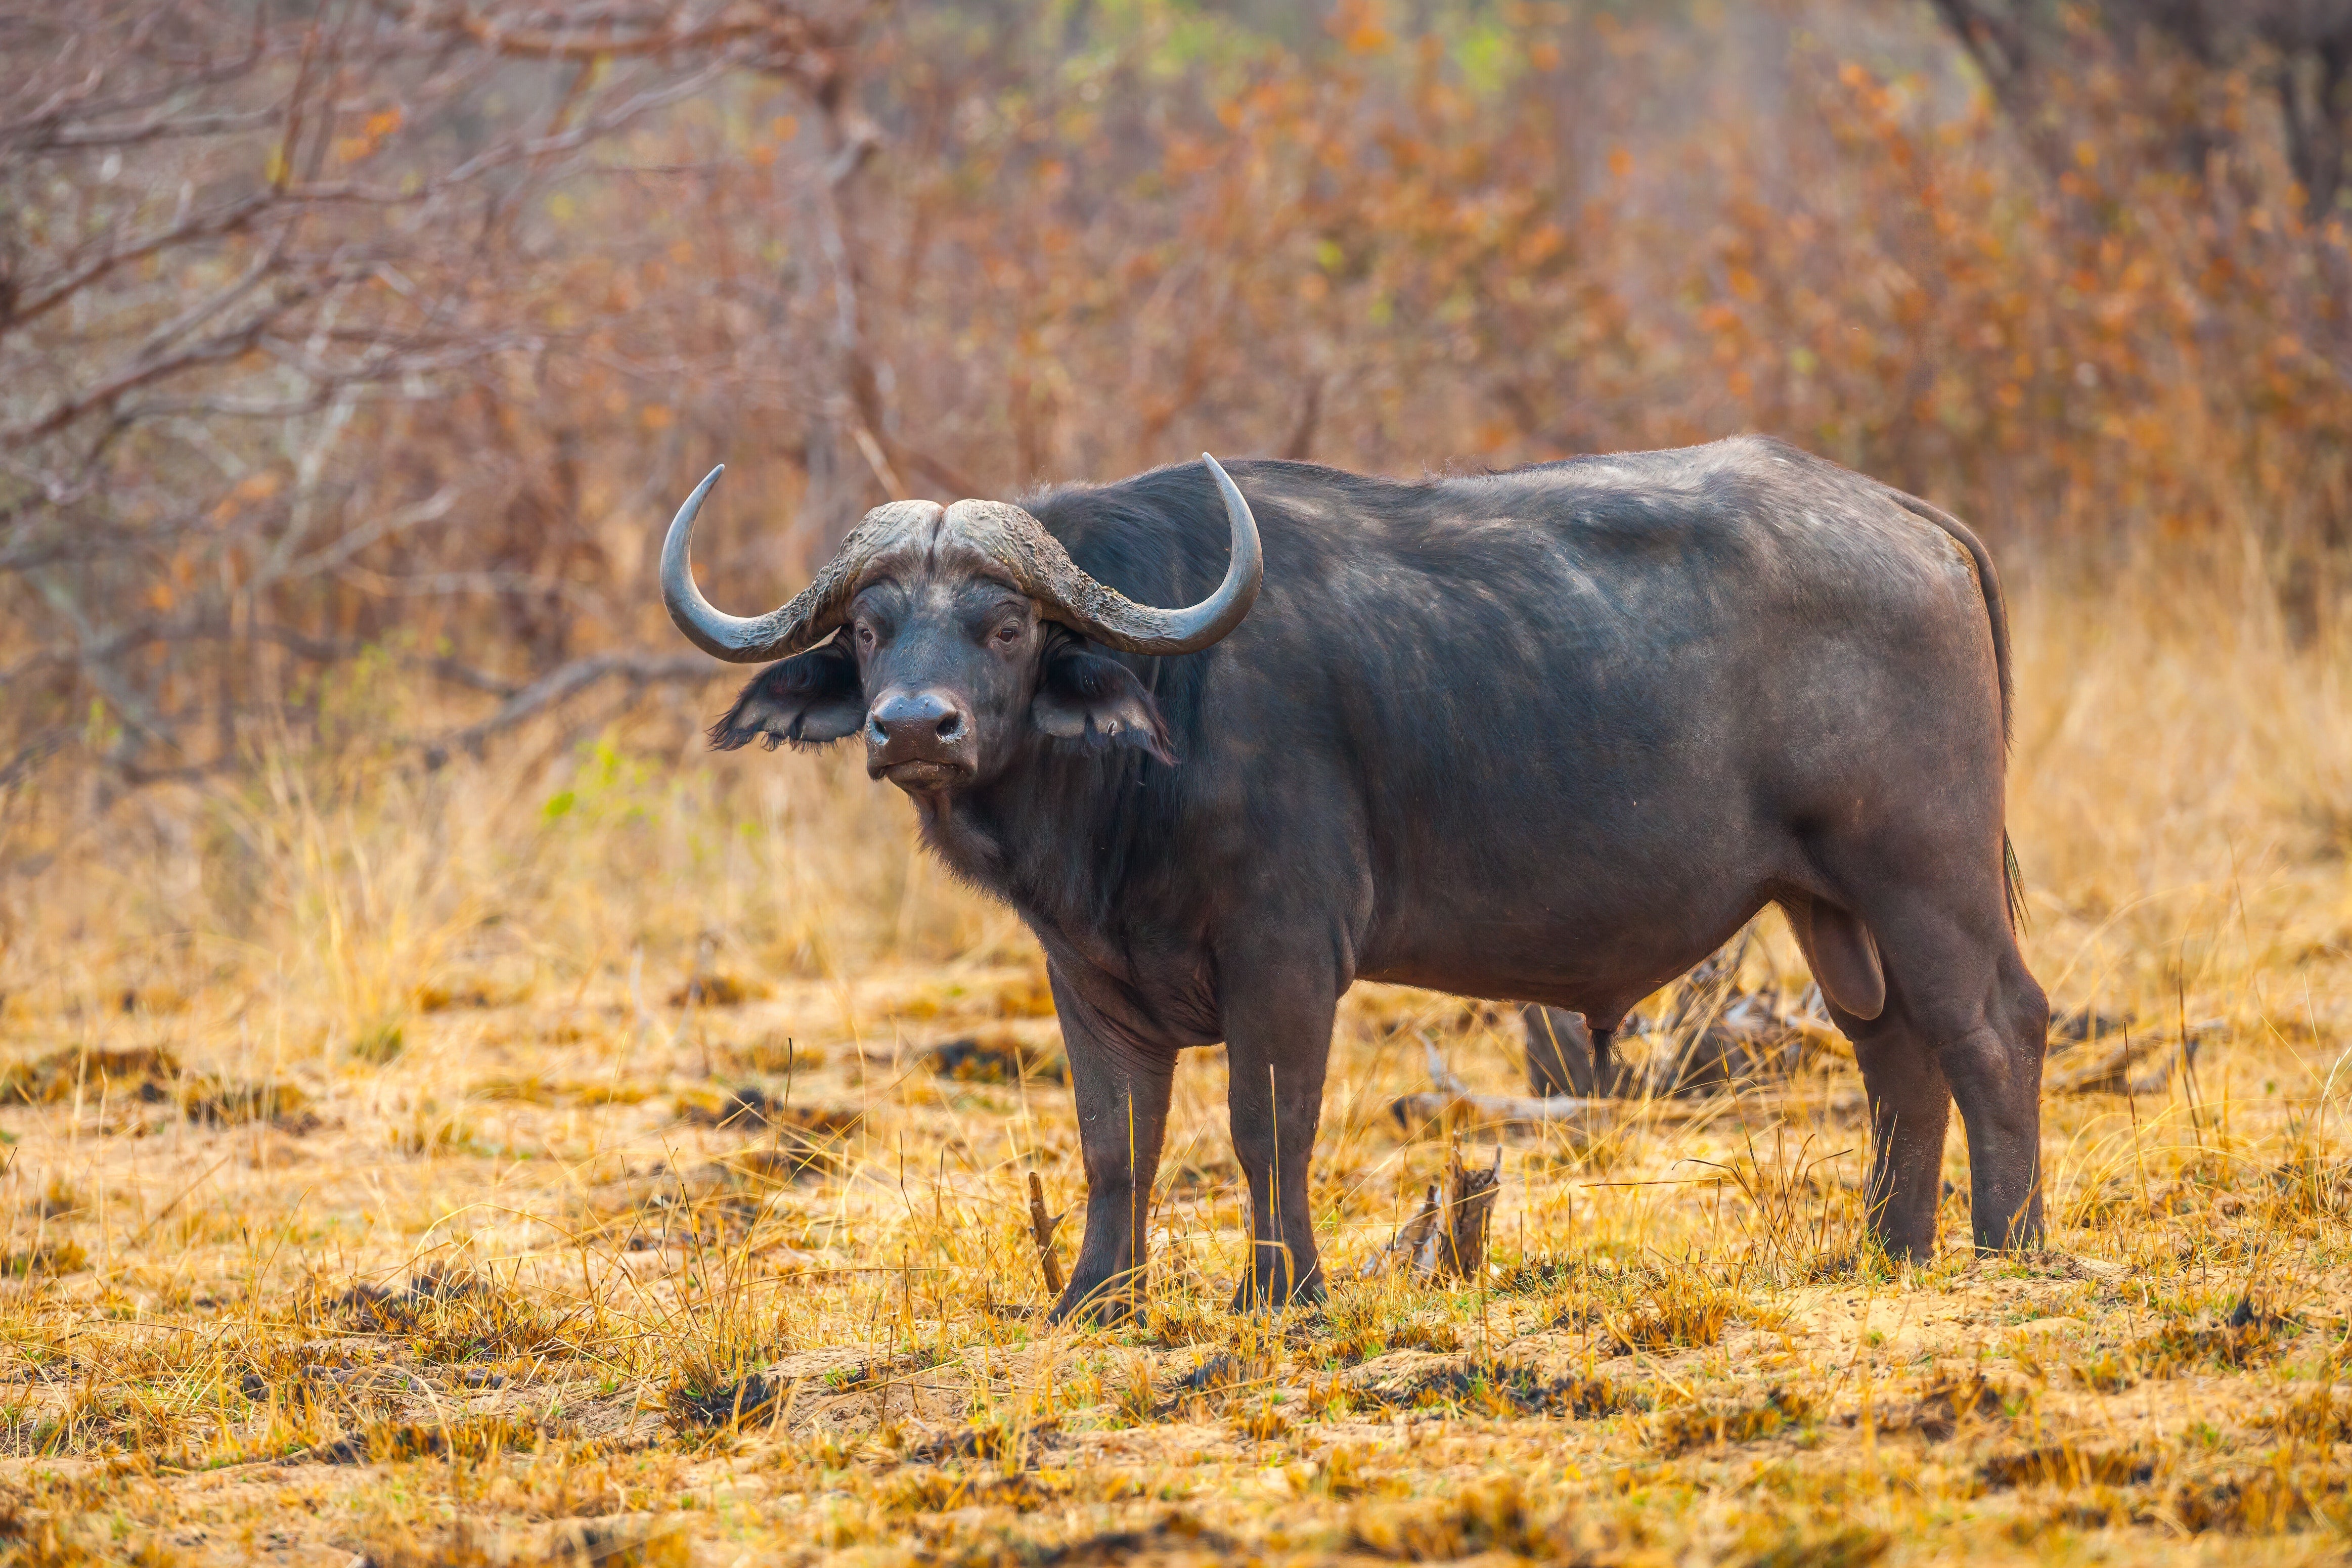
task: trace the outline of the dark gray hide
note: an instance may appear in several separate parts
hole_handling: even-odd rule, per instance
[[[908,789],[929,844],[957,872],[1015,906],[1045,947],[1073,1073],[1090,1195],[1083,1244],[1059,1312],[1119,1305],[1141,1278],[1145,1214],[1180,1050],[1226,1042],[1232,1134],[1251,1193],[1256,1255],[1236,1304],[1316,1296],[1322,1289],[1307,1186],[1337,998],[1359,977],[1560,1007],[1612,1029],[1635,1002],[1705,957],[1769,901],[1782,904],[1859,1059],[1870,1098],[1874,1155],[1867,1189],[1875,1232],[1900,1257],[1931,1252],[1949,1103],[1958,1100],[1971,1152],[1973,1239],[1985,1249],[2039,1245],[2039,1088],[2047,1007],[2013,940],[2003,853],[2006,631],[1992,567],[1968,529],[1922,502],[1779,443],[1742,438],[1695,449],[1590,458],[1487,476],[1394,483],[1291,462],[1234,465],[1265,544],[1263,595],[1237,629],[1202,652],[1160,659],[1094,649],[955,549],[906,555],[866,584],[835,643],[769,669],[712,732],[719,745],[851,735],[868,700],[899,716],[864,727],[874,766]],[[1227,569],[1228,522],[1205,469],[1192,465],[1038,496],[1028,507],[1086,573],[1147,605],[1201,601]],[[956,748],[925,762],[935,730]]]

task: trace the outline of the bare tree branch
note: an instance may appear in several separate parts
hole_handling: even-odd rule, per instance
[[[439,766],[453,750],[478,750],[488,738],[522,724],[544,711],[608,680],[618,678],[637,685],[659,683],[701,684],[709,681],[714,672],[709,657],[698,654],[605,653],[579,659],[551,672],[511,695],[491,716],[426,745],[427,766]]]
[[[684,665],[572,649],[575,628],[611,622],[614,558],[565,444],[589,439],[580,414],[541,419],[533,402],[554,376],[572,408],[665,417],[672,385],[708,385],[738,351],[727,339],[666,340],[674,300],[643,286],[676,248],[656,227],[572,215],[583,206],[644,212],[667,193],[600,176],[693,143],[710,104],[838,90],[869,9],[867,0],[364,0],[288,11],[231,0],[0,0],[0,208],[17,220],[0,237],[0,670],[13,699],[0,717],[0,755],[47,756],[46,735],[83,732],[94,698],[120,736],[112,758],[123,779],[178,778],[232,764],[246,706],[278,702],[284,657],[331,665],[422,634],[452,651],[396,663],[509,705],[465,734],[488,737],[598,681],[686,679]],[[489,673],[509,662],[550,672],[538,682]],[[593,314],[574,308],[582,289],[615,291]],[[701,160],[722,181],[740,157]]]

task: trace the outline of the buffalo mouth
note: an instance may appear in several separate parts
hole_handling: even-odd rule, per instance
[[[883,779],[910,792],[931,792],[950,787],[971,774],[973,769],[962,765],[940,760],[916,758],[869,768],[872,776]]]

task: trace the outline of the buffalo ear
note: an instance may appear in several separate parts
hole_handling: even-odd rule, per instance
[[[866,703],[854,654],[836,642],[769,666],[742,690],[732,708],[708,730],[713,748],[733,751],[759,738],[770,750],[781,744],[817,744],[844,738],[862,729],[866,716]]]
[[[1111,658],[1074,647],[1067,647],[1048,656],[1030,715],[1039,728],[1058,738],[1082,740],[1093,750],[1121,744],[1141,749],[1165,764],[1176,763],[1163,720],[1150,695],[1130,669]]]

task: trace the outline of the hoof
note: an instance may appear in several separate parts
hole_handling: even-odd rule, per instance
[[[1234,1314],[1279,1312],[1292,1308],[1319,1306],[1328,1297],[1324,1280],[1319,1268],[1307,1280],[1302,1281],[1289,1292],[1286,1299],[1276,1300],[1277,1292],[1264,1282],[1246,1279],[1237,1287],[1229,1309]]]
[[[1126,1322],[1136,1316],[1138,1303],[1134,1291],[1121,1283],[1108,1281],[1086,1286],[1074,1281],[1046,1315],[1050,1323],[1077,1322],[1104,1327]]]

